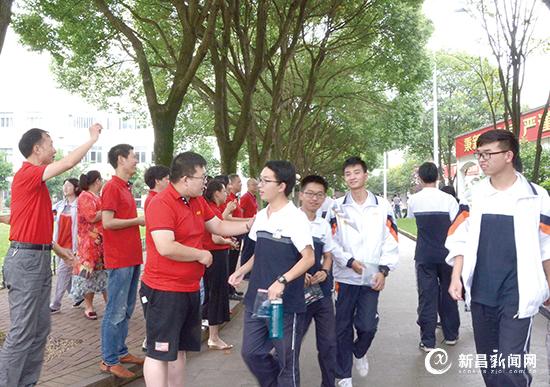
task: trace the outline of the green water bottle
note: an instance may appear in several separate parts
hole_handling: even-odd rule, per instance
[[[283,318],[283,302],[281,298],[277,298],[271,301],[271,311],[269,323],[269,339],[282,339],[284,330],[283,327],[284,323]]]

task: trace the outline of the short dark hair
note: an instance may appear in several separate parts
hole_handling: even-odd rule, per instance
[[[81,174],[79,180],[79,185],[81,190],[83,191],[87,191],[89,190],[89,186],[95,182],[97,180],[101,178],[101,175],[99,171],[95,170],[90,170],[85,174]]]
[[[20,151],[25,158],[27,158],[32,154],[34,146],[41,143],[44,139],[43,135],[45,134],[48,135],[48,132],[42,129],[36,128],[32,128],[23,134],[19,142],[18,146]]]
[[[204,194],[204,196],[208,201],[213,202],[214,200],[214,193],[221,191],[225,186],[220,180],[214,179],[207,183],[207,185]]]
[[[325,178],[319,175],[308,175],[302,179],[300,183],[300,188],[302,192],[308,184],[312,183],[316,183],[322,185],[326,194],[328,188],[328,184]]]
[[[169,168],[163,165],[156,165],[150,167],[145,171],[144,176],[144,180],[147,185],[150,189],[154,189],[156,184],[156,180],[161,180],[166,177],[169,176],[170,172]]]
[[[237,174],[229,174],[228,177],[228,179],[232,182],[236,179],[241,177]]]
[[[213,178],[221,182],[226,186],[229,184],[230,180],[228,176],[229,175],[218,175]]]
[[[425,183],[433,183],[437,181],[438,177],[438,170],[436,165],[432,162],[426,162],[421,165],[420,166],[418,170],[418,174],[421,180]]]
[[[501,149],[504,150],[509,150],[513,152],[513,165],[515,169],[521,172],[522,168],[522,165],[519,153],[519,142],[516,136],[511,132],[507,130],[499,129],[492,129],[480,135],[477,140],[476,146],[480,147],[489,143],[498,142]]]
[[[79,180],[75,178],[68,178],[64,180],[63,184],[65,184],[65,182],[68,182],[72,184],[74,188],[74,193],[77,198],[80,195],[81,191],[80,187],[79,186]]]
[[[286,196],[289,196],[293,189],[296,183],[296,171],[294,165],[288,161],[284,160],[270,160],[263,166],[273,171],[278,182],[281,183],[285,183],[286,187],[284,192]]]
[[[201,155],[191,151],[187,151],[179,154],[174,158],[171,164],[170,171],[170,181],[174,183],[178,182],[182,177],[187,176],[192,176],[195,172],[197,167],[205,167],[207,163],[205,159]]]
[[[134,148],[131,145],[127,144],[118,144],[111,148],[108,153],[108,159],[109,163],[112,167],[116,169],[118,166],[118,157],[121,156],[127,159],[130,153]]]
[[[357,156],[353,156],[346,159],[343,164],[342,171],[343,171],[348,167],[350,166],[361,165],[362,168],[364,172],[367,172],[367,167],[366,163],[359,157]]]

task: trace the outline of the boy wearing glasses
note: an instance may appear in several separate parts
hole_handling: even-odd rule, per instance
[[[428,352],[436,347],[436,337],[435,333],[438,313],[440,315],[445,345],[455,345],[458,339],[460,320],[457,302],[451,298],[447,291],[450,284],[452,269],[445,261],[448,251],[445,247],[445,241],[448,229],[458,212],[458,204],[454,197],[439,190],[436,186],[439,172],[434,162],[425,162],[418,168],[418,175],[421,181],[422,190],[410,197],[407,204],[408,208],[407,217],[415,218],[418,232],[415,254],[415,266],[417,279],[418,301],[418,323],[421,333],[420,350]]]
[[[528,351],[533,318],[543,303],[549,305],[550,263],[550,200],[547,191],[529,181],[515,169],[519,163],[519,146],[517,138],[507,130],[491,130],[479,136],[475,155],[486,177],[473,188],[470,206],[461,203],[459,214],[449,230],[446,245],[449,251],[446,261],[454,266],[449,292],[455,300],[462,300],[462,278],[466,292],[466,303],[471,305],[473,329],[477,353],[486,358],[488,366],[481,370],[486,386],[529,386],[532,379],[524,362],[524,356]],[[493,365],[491,359],[497,361]]]
[[[303,329],[302,338],[304,337],[313,319],[315,320],[315,329],[318,358],[322,376],[322,387],[335,386],[336,348],[335,323],[334,308],[332,297],[333,280],[331,275],[332,267],[332,253],[334,246],[330,224],[322,217],[316,214],[325,200],[328,184],[323,177],[316,175],[309,175],[302,179],[300,185],[300,195],[301,209],[306,215],[310,223],[314,246],[315,264],[308,271],[305,276],[306,286],[318,286],[322,293],[322,298],[308,304]]]
[[[243,359],[261,386],[300,386],[299,359],[302,325],[306,309],[304,295],[304,274],[314,263],[313,243],[309,223],[305,214],[297,208],[288,198],[294,187],[296,180],[295,167],[289,161],[268,161],[262,171],[259,180],[259,192],[262,199],[268,202],[268,206],[259,212],[249,233],[249,238],[255,242],[254,255],[230,276],[229,283],[234,286],[238,285],[246,273],[251,272],[249,286],[244,300],[245,306],[242,352]],[[253,309],[258,289],[267,289],[269,300],[282,297],[283,301],[283,339],[269,339],[268,320],[252,317]]]
[[[386,276],[396,267],[399,258],[397,236],[397,228],[393,220],[393,210],[387,201],[373,194],[365,188],[368,175],[366,163],[360,157],[350,157],[343,164],[344,180],[349,189],[345,196],[336,200],[332,211],[336,217],[336,229],[335,240],[338,248],[334,253],[333,273],[339,289],[336,304],[336,320],[337,358],[336,377],[340,379],[339,386],[352,387],[352,374],[353,356],[356,360],[355,364],[360,376],[365,377],[368,373],[367,352],[375,336],[379,319],[377,311],[379,293],[384,289]],[[354,341],[354,326],[356,331],[356,340]]]

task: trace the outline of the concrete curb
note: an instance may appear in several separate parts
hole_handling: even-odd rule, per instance
[[[412,234],[405,231],[401,229],[399,229],[399,233],[412,240],[416,242],[417,238]]]
[[[143,375],[143,366],[131,365],[128,369],[136,374],[136,377],[129,379],[122,379],[110,374],[105,373],[88,378],[72,386],[76,387],[111,387],[122,386],[142,377]],[[224,327],[232,322],[235,317],[243,310],[244,306],[243,302],[238,302],[231,310],[232,320],[221,325],[219,330],[223,330]],[[201,342],[205,342],[208,337],[208,330],[202,330]]]

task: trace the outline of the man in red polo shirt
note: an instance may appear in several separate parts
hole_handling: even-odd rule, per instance
[[[35,385],[39,378],[47,339],[50,329],[50,317],[49,303],[51,292],[51,253],[52,247],[58,257],[72,265],[74,257],[71,251],[52,242],[53,226],[53,215],[51,201],[46,181],[74,167],[86,154],[98,139],[102,128],[98,123],[89,128],[90,139],[59,161],[53,161],[56,151],[48,132],[35,128],[24,133],[19,143],[19,148],[26,160],[15,175],[12,183],[10,229],[10,247],[4,261],[4,279],[8,292],[11,326],[0,355],[0,386],[24,386]]]
[[[110,149],[108,155],[109,162],[115,170],[115,174],[110,181],[105,184],[102,194],[102,213],[104,252],[105,266],[108,270],[107,303],[102,323],[101,336],[102,361],[100,365],[101,370],[122,378],[129,378],[136,375],[124,367],[121,363],[143,364],[143,359],[129,354],[125,341],[128,334],[128,323],[134,310],[142,260],[142,250],[139,226],[144,224],[144,218],[137,215],[136,203],[131,191],[131,184],[128,180],[135,174],[138,161],[131,145],[125,144],[119,144]]]
[[[169,182],[169,168],[163,165],[156,165],[152,166],[145,171],[144,178],[145,182],[149,188],[149,192],[146,198],[145,202],[143,206],[145,212],[150,202],[158,193],[162,191],[168,186]]]
[[[251,218],[255,216],[258,211],[258,205],[256,196],[258,189],[258,184],[257,180],[253,178],[249,178],[247,182],[247,192],[241,197],[240,202],[240,206],[242,210],[244,218]]]
[[[140,298],[143,304],[148,304],[146,320],[147,352],[144,369],[145,382],[149,386],[184,385],[185,351],[199,351],[201,342],[199,282],[204,273],[205,267],[212,263],[212,254],[203,248],[203,236],[205,229],[214,234],[229,236],[243,234],[249,231],[251,222],[235,222],[223,221],[216,217],[202,196],[206,177],[206,160],[201,156],[192,152],[184,152],[175,157],[171,165],[169,186],[162,192],[158,194],[148,207],[146,214],[146,234],[147,256],[140,294]]]

